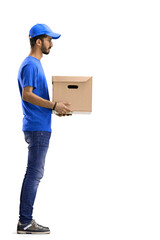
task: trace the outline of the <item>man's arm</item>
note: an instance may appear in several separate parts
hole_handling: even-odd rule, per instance
[[[37,95],[33,93],[33,87],[27,86],[28,87],[24,87],[22,91],[22,99],[27,102],[31,103],[31,104],[46,108],[53,109],[55,102],[49,101],[40,97]],[[70,112],[71,112],[71,108],[70,110],[67,106],[71,104],[68,103],[66,102],[58,102],[56,106],[55,111],[59,114],[66,114]]]
[[[30,104],[36,105],[41,107],[53,109],[54,103],[54,102],[49,101],[40,97],[32,92],[33,91],[33,87],[27,86],[28,87],[24,87],[22,91],[22,99],[27,102],[32,103]]]

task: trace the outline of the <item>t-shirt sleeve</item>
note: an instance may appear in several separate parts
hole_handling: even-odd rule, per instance
[[[27,87],[25,86],[30,86],[34,88],[37,88],[37,79],[38,71],[36,66],[32,64],[28,64],[23,68],[22,75],[22,88]]]

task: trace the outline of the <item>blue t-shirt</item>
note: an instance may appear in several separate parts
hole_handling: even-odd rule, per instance
[[[47,131],[51,132],[51,114],[52,110],[50,109],[37,106],[25,101],[23,101],[22,96],[22,89],[27,86],[30,86],[34,88],[33,93],[47,100],[51,100],[49,98],[48,87],[46,79],[41,63],[38,59],[31,56],[28,56],[23,62],[20,67],[18,75],[18,83],[21,97],[22,101],[23,115],[24,115],[23,122],[23,126],[22,130],[25,131]]]

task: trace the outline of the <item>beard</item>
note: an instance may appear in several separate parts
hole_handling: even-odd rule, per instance
[[[43,42],[41,48],[42,53],[47,55],[48,53],[49,55],[50,51],[51,47],[47,49],[43,44]]]

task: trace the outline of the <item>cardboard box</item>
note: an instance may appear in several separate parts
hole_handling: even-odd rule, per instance
[[[53,91],[53,101],[66,101],[71,103],[70,107],[73,112],[92,112],[92,77],[76,76],[54,76],[52,77]]]

